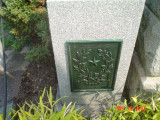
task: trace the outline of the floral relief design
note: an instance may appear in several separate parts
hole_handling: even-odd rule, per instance
[[[86,61],[88,55],[91,53],[92,49],[85,49],[81,51],[77,51],[76,54],[76,58],[74,58],[72,59],[74,63],[73,67],[76,72],[78,72],[79,76],[78,75],[79,79],[78,78],[77,82],[82,83],[84,83],[86,85],[98,85],[102,84],[106,81],[108,82],[110,81],[109,76],[110,73],[111,75],[111,71],[114,67],[113,63],[114,59],[112,57],[112,53],[107,51],[107,50],[103,49],[105,50],[99,49],[97,50],[98,56],[102,59],[98,59],[95,57],[94,56],[92,60],[88,60],[88,62],[83,62]],[[98,66],[99,62],[101,62],[102,60],[104,64],[100,66],[103,69],[98,73],[99,72],[89,71],[89,69],[87,68],[87,64],[89,64],[93,66],[93,67]]]

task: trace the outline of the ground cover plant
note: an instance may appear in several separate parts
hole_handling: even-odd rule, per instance
[[[10,114],[14,114],[13,115],[11,119],[12,120],[85,120],[85,118],[81,115],[84,110],[76,109],[75,108],[75,104],[72,105],[71,103],[68,105],[64,104],[62,109],[59,111],[54,110],[54,108],[56,104],[60,99],[56,101],[53,101],[52,91],[50,87],[49,93],[44,90],[42,94],[39,99],[39,101],[37,105],[34,104],[30,104],[26,102],[25,103],[21,108],[20,106],[18,111],[16,111],[12,109]],[[46,93],[47,93],[48,102],[44,102],[43,100]]]
[[[22,105],[22,107],[19,106],[19,110],[16,111],[12,109],[10,113],[8,114],[11,115],[12,113],[12,119],[10,120],[88,120],[82,116],[82,113],[86,111],[85,110],[75,109],[75,104],[72,105],[71,103],[68,105],[64,104],[62,109],[60,111],[56,111],[56,109],[53,109],[57,103],[60,99],[56,101],[53,101],[53,99],[52,92],[51,87],[49,93],[44,90],[42,94],[39,99],[39,101],[37,105],[32,103],[33,104],[30,104],[26,102]],[[119,106],[119,104],[113,106],[109,109],[105,110],[105,111],[103,114],[99,115],[99,120],[159,120],[160,118],[160,93],[157,94],[152,96],[146,99],[138,99],[139,96],[132,97],[131,99],[132,107],[127,105],[127,100],[124,101],[123,105]],[[48,102],[44,102],[43,99],[46,97],[48,98]],[[0,120],[2,119],[2,115],[0,115]],[[47,94],[45,97],[45,93],[47,93]],[[120,106],[120,110],[119,108]]]
[[[124,101],[123,105],[119,106],[119,104],[115,105],[117,106],[112,106],[111,109],[105,111],[105,114],[100,116],[101,120],[160,120],[160,91],[159,93],[155,95],[151,95],[153,96],[151,97],[140,99],[138,99],[139,96],[132,97],[131,100],[132,106],[130,106],[127,104],[127,100]]]

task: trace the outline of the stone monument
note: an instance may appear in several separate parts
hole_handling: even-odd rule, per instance
[[[160,31],[160,1],[158,0],[146,0],[145,8],[144,11],[141,24],[140,27],[136,45],[135,53],[133,57],[131,66],[128,78],[127,80],[127,84],[129,92],[130,97],[134,96],[136,94],[143,93],[147,93],[147,95],[150,95],[150,93],[155,92],[155,93],[159,91],[160,89]]]
[[[47,3],[49,19],[52,41],[58,79],[59,93],[60,91],[60,97],[69,96],[61,101],[64,102],[75,102],[79,105],[100,106],[104,105],[108,105],[111,103],[119,101],[121,99],[124,86],[128,72],[129,67],[134,48],[137,35],[144,7],[145,0],[48,0]]]

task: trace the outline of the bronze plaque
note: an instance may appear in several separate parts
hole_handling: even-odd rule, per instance
[[[71,90],[76,92],[77,91],[86,91],[105,90],[113,90],[114,88],[118,66],[119,61],[120,57],[122,42],[122,40],[101,40],[93,41],[87,40],[89,41],[67,41],[68,57],[69,63],[69,67],[71,86]]]

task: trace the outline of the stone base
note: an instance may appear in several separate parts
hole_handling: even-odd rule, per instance
[[[141,93],[157,93],[160,89],[160,77],[147,77],[145,73],[141,63],[136,52],[135,52],[133,56],[132,61],[130,68],[130,69],[127,80],[127,86],[129,87],[127,87],[129,91],[129,97],[131,97],[135,95],[137,95]]]
[[[86,118],[92,118],[92,120],[99,120],[99,116],[100,112],[102,114],[104,111],[105,110],[110,108],[112,104],[98,105],[93,105],[95,104],[89,105],[80,105],[76,104],[75,108],[80,108],[80,110],[86,109],[85,110],[82,115]],[[58,112],[59,111],[62,109],[63,105],[63,101],[61,100],[56,104],[55,108]],[[57,89],[56,100],[60,99],[60,95],[59,88]],[[124,99],[124,96],[122,100],[122,101],[120,101],[119,103],[120,105],[124,102],[122,102]],[[68,106],[69,104],[73,105],[72,100],[70,103],[65,106]]]

